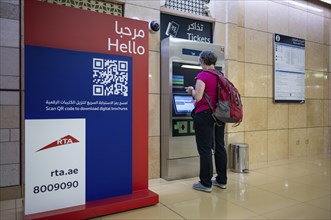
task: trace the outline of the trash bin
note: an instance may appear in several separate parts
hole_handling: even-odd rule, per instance
[[[237,143],[233,144],[230,144],[230,167],[231,171],[239,173],[248,173],[249,171],[249,159],[248,144],[242,143]]]

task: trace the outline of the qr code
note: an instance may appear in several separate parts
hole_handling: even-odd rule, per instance
[[[93,58],[93,96],[109,96],[113,95],[124,96],[128,96],[128,67],[128,61],[117,60],[113,60],[97,58]]]

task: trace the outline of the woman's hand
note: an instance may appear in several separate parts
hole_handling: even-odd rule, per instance
[[[194,96],[193,95],[194,88],[192,87],[194,86],[187,86],[189,87],[184,87],[186,92],[190,95]]]
[[[195,90],[193,86],[184,87],[187,93],[191,95],[196,101],[200,101],[202,99],[205,87],[205,83],[199,79],[196,80]]]

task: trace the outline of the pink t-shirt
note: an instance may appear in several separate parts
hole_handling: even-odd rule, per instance
[[[199,79],[205,83],[205,88],[204,92],[207,93],[211,101],[212,106],[214,106],[216,105],[217,95],[217,77],[211,73],[209,72],[202,71],[197,75],[195,79]],[[203,98],[198,102],[195,103],[195,111],[196,113],[201,112],[210,108],[207,101],[205,97],[201,97]]]

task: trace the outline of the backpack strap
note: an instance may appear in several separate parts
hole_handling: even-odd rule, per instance
[[[208,72],[216,76],[217,78],[217,99],[216,103],[217,103],[220,95],[221,85],[220,86],[220,81],[221,79],[223,83],[226,84],[226,80],[223,73],[222,72],[215,69],[211,69],[213,70],[207,70],[204,72]],[[204,96],[209,106],[212,111],[212,116],[215,122],[214,125],[221,126],[221,125],[213,113],[214,113],[216,109],[216,105],[214,108],[212,107],[210,98],[206,92],[204,92]]]
[[[214,112],[214,108],[212,107],[210,99],[207,93],[205,91],[203,95],[207,102],[211,110]]]
[[[217,100],[220,94],[220,89],[219,78],[220,74],[224,75],[223,73],[215,69],[211,69],[213,70],[207,70],[204,72],[208,72],[216,76],[217,78]],[[213,113],[215,108],[212,107],[210,98],[206,92],[204,92],[203,96],[204,96],[209,106]],[[214,119],[216,120],[215,117]]]
[[[220,94],[220,88],[219,75],[222,74],[223,76],[223,73],[221,73],[217,70],[213,70],[215,69],[211,70],[207,70],[204,72],[208,72],[216,76],[217,78],[217,100]],[[212,108],[214,107],[212,106],[210,98],[206,92],[204,92],[203,96],[204,96],[212,112],[214,112],[216,108]],[[212,116],[215,122],[217,122],[217,120],[214,115],[213,113]]]
[[[216,69],[208,69],[210,70],[206,70],[203,72],[208,72],[218,76],[222,75],[223,77],[224,75],[224,73]]]

